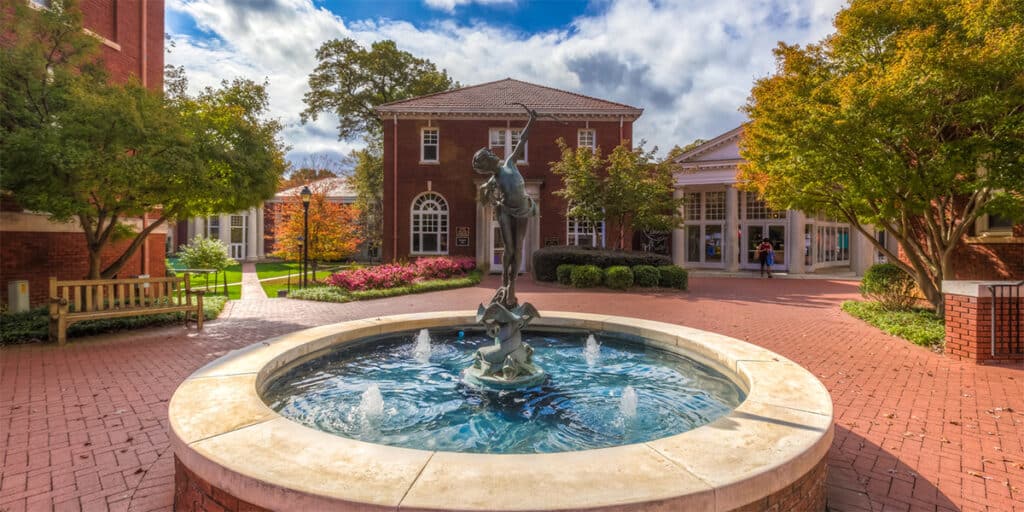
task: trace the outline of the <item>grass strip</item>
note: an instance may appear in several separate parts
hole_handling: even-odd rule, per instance
[[[482,271],[474,270],[465,276],[456,278],[424,281],[394,288],[368,290],[349,292],[338,287],[330,286],[321,286],[292,291],[289,297],[295,299],[342,303],[363,300],[370,300],[412,294],[431,292],[473,286],[479,283],[482,277]]]
[[[841,306],[842,310],[854,317],[860,319],[884,332],[907,340],[917,345],[928,347],[937,347],[942,345],[944,341],[945,329],[944,322],[931,310],[920,308],[897,311],[886,310],[878,302],[858,301],[846,301]]]

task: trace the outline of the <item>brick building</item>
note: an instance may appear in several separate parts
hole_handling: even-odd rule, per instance
[[[547,245],[605,245],[607,229],[603,222],[593,225],[566,217],[567,202],[553,193],[561,189],[561,178],[551,173],[549,163],[562,158],[555,141],[562,137],[570,147],[600,147],[605,155],[622,142],[632,140],[632,124],[642,113],[642,109],[508,78],[496,81],[383,105],[376,109],[383,121],[384,143],[383,260],[390,261],[433,255],[469,256],[499,272],[503,248],[491,208],[476,202],[477,189],[488,178],[472,170],[471,158],[478,149],[489,146],[500,158],[512,150],[527,119],[520,102],[543,114],[553,114],[557,119],[539,118],[531,128],[524,159],[516,164],[526,183],[527,192],[539,205],[539,216],[531,219],[524,247],[523,271],[529,269],[532,251]]]
[[[47,299],[47,280],[51,275],[63,280],[84,278],[88,270],[88,254],[81,228],[77,222],[55,223],[48,221],[45,214],[23,211],[17,204],[16,197],[3,196],[0,200],[0,303],[7,304],[8,283],[13,280],[29,280],[30,303],[41,306]],[[164,59],[164,0],[81,0],[84,27],[101,41],[101,58],[113,81],[125,81],[134,76],[145,86],[154,90],[162,90]],[[165,276],[164,262],[166,229],[158,227],[120,272],[121,277],[143,274]],[[128,240],[107,248],[103,255],[105,264],[119,256]],[[49,0],[25,0],[40,8],[48,8]],[[139,218],[127,222],[140,226],[150,220]]]

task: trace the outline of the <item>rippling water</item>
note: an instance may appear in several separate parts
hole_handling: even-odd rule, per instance
[[[735,408],[744,398],[742,391],[722,374],[691,359],[628,342],[625,335],[601,332],[593,333],[600,344],[600,362],[589,365],[584,349],[588,332],[525,332],[524,339],[535,348],[535,361],[550,374],[544,385],[513,391],[484,391],[464,384],[461,377],[477,348],[492,343],[484,333],[467,327],[464,338],[459,338],[456,330],[431,330],[432,347],[428,362],[415,358],[416,332],[397,333],[373,338],[323,355],[277,377],[264,392],[263,399],[283,416],[320,430],[368,442],[420,449],[482,453],[545,453],[589,449],[641,442],[676,434],[707,423]],[[376,383],[383,399],[383,414],[367,415],[360,407],[365,392]],[[620,413],[621,396],[627,385],[636,390],[636,416],[628,419]]]

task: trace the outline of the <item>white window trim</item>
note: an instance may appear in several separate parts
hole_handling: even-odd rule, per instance
[[[521,133],[524,128],[493,127],[488,130],[488,148],[496,147],[491,144],[493,138],[493,134],[497,131],[505,132],[504,137],[504,155],[502,161],[510,155],[515,146],[512,142],[512,132],[515,131]],[[523,158],[517,161],[516,164],[529,165],[528,158],[529,144],[528,140],[524,147]]]
[[[605,220],[593,222],[582,220],[566,215],[566,245],[580,247],[579,240],[581,232],[578,227],[580,222],[589,222],[592,226],[592,231],[591,238],[596,242],[590,246],[603,248],[606,247],[606,224]],[[576,230],[570,231],[570,223],[575,222],[577,226]],[[597,243],[599,237],[599,246]]]
[[[414,197],[410,204],[409,245],[410,255],[448,255],[450,227],[450,204],[444,196],[435,191],[425,191]],[[418,200],[423,196],[428,194],[435,195],[443,201],[445,209],[439,212],[443,212],[444,220],[444,228],[443,232],[438,232],[438,247],[441,247],[441,235],[443,234],[445,242],[444,244],[445,250],[441,251],[413,251],[414,241],[416,234],[413,230],[415,214],[434,213],[429,211],[414,210],[414,208]],[[439,229],[442,224],[439,223]]]
[[[683,190],[686,195],[693,193],[700,196],[700,206],[697,218],[693,218],[688,215],[689,203],[684,203],[683,207],[684,219],[683,224],[684,250],[682,257],[686,265],[701,267],[718,268],[723,267],[727,264],[724,253],[724,247],[727,242],[726,219],[728,215],[728,209],[727,205],[722,219],[707,219],[708,195],[712,193],[726,193],[725,189],[718,188],[696,189]],[[706,252],[707,242],[707,230],[709,226],[719,228],[723,252],[718,261],[708,261]],[[696,227],[698,231],[698,250],[699,258],[696,262],[689,260],[689,242],[688,233],[690,225]]]
[[[440,156],[440,130],[436,127],[426,127],[420,129],[420,164],[439,164]],[[432,160],[427,160],[424,156],[425,148],[427,145],[424,140],[425,135],[427,131],[431,131],[436,132],[437,140],[435,144],[433,144],[435,147],[436,159]]]
[[[975,222],[975,231],[978,237],[1008,237],[1013,235],[1013,226],[1005,227],[989,227],[990,215],[986,214],[978,216]]]
[[[596,150],[597,146],[596,141],[596,129],[585,128],[583,129],[578,129],[577,134],[577,148],[585,147],[590,148],[592,152]],[[592,145],[586,145],[582,144],[582,137],[584,133],[589,133],[591,139]]]

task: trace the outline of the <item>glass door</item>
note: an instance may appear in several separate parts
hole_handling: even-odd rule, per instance
[[[503,240],[501,236],[500,226],[497,221],[491,221],[491,238],[490,273],[502,273],[502,262],[505,249]]]
[[[245,258],[245,246],[247,226],[246,215],[232,215],[230,218],[230,254],[232,259],[240,260]]]
[[[744,262],[748,268],[759,268],[759,259],[756,250],[757,247],[765,237],[765,225],[757,225],[748,225],[746,231],[746,240],[744,240],[745,256]]]
[[[744,258],[742,262],[744,267],[755,269],[760,268],[760,261],[755,251],[764,238],[768,238],[773,247],[774,255],[773,270],[786,270],[786,227],[782,224],[748,224],[744,232],[745,238],[742,242]]]

